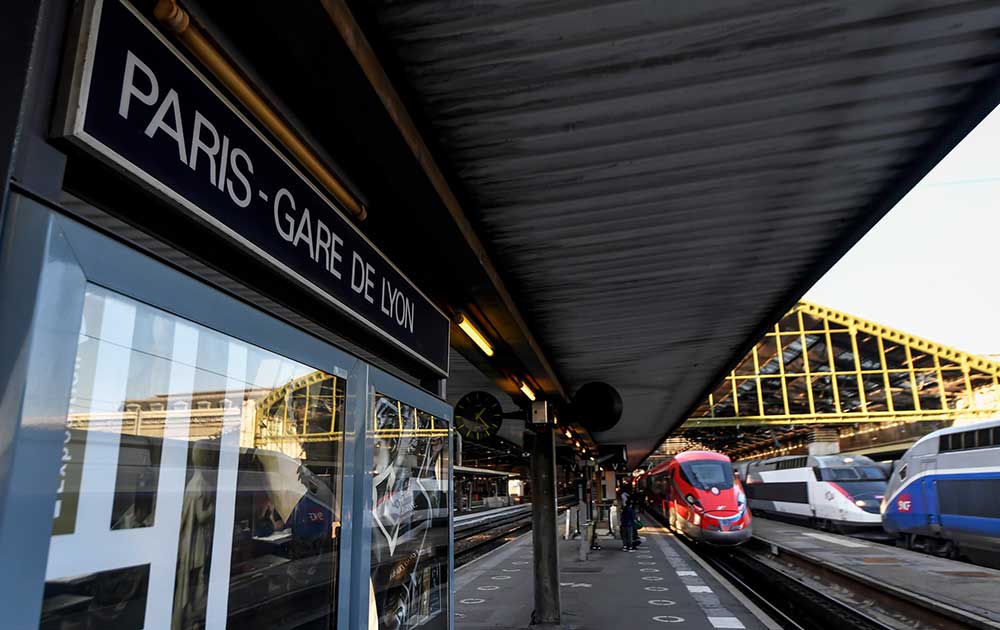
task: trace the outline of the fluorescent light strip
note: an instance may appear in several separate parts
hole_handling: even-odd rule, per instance
[[[493,356],[494,352],[492,345],[486,339],[463,313],[458,313],[455,319],[456,323],[459,327],[480,349],[488,357]]]

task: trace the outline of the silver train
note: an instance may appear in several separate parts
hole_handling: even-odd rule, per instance
[[[821,529],[847,533],[881,529],[880,505],[886,493],[887,478],[886,469],[866,456],[838,455],[817,456],[785,456],[738,464],[734,467],[743,481],[752,514],[799,520]]]
[[[974,424],[938,430],[921,438],[895,463],[883,504],[884,526],[887,532],[896,536],[898,544],[905,547],[951,558],[967,558],[979,563],[1000,566],[1000,418]]]

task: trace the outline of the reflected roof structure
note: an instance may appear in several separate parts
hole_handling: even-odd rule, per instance
[[[774,326],[699,406],[684,425],[680,436],[687,441],[701,443],[736,457],[787,452],[803,445],[817,425],[841,426],[840,437],[915,422],[929,423],[928,430],[960,421],[983,419],[1000,414],[1000,362],[973,355],[823,306],[801,301]]]

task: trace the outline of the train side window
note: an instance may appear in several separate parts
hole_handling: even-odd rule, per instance
[[[988,429],[981,429],[976,431],[976,448],[983,448],[991,446],[992,438],[991,434],[991,430],[987,428]]]
[[[905,480],[907,475],[907,465],[905,464],[899,468],[898,473],[897,473],[900,480]]]

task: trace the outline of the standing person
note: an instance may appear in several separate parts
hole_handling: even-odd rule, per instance
[[[624,506],[622,510],[621,522],[620,526],[623,543],[623,551],[631,552],[634,551],[635,519],[635,515],[634,508],[631,502],[627,502]]]

